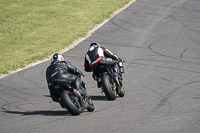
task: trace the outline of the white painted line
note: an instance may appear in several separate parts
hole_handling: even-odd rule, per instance
[[[11,71],[10,74],[3,76],[0,77],[0,79],[1,79],[9,75],[13,74],[17,72],[19,72],[26,69],[37,65],[50,60],[51,59],[48,59],[41,61],[31,64],[26,67],[22,69],[23,68],[18,69],[15,71]]]

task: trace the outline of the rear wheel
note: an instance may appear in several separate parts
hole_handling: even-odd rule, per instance
[[[82,112],[80,102],[79,104],[79,99],[70,93],[69,91],[65,90],[61,93],[61,100],[64,106],[72,115],[78,115]]]
[[[116,90],[114,90],[112,89],[113,85],[112,81],[110,77],[111,76],[104,74],[106,75],[102,75],[101,79],[101,83],[105,94],[108,100],[115,100],[116,98]]]

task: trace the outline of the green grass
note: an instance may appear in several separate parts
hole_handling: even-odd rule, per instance
[[[42,60],[48,57],[55,52],[59,51],[65,48],[78,38],[85,37],[88,31],[94,28],[95,25],[99,24],[110,17],[113,12],[132,0],[0,0],[0,74],[7,74],[11,71],[20,68],[24,67],[29,64],[38,60]]]

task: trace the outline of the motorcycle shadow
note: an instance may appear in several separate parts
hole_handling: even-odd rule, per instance
[[[31,115],[36,115],[51,116],[60,116],[67,115],[71,116],[71,114],[67,111],[66,110],[58,111],[44,110],[40,110],[42,111],[23,111],[25,112],[21,111],[1,111],[3,112],[13,114],[21,114],[22,116]]]
[[[94,101],[107,101],[108,100],[106,96],[98,96],[100,95],[94,96],[95,95],[91,96],[90,96],[93,102]]]
[[[90,95],[91,99],[94,101],[106,101],[109,100],[105,97],[107,96],[102,96],[98,95],[94,96],[95,95]],[[44,97],[50,97],[50,95],[44,95]]]

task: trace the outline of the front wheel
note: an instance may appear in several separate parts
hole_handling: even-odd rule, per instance
[[[109,75],[103,74],[105,75],[102,75],[101,79],[101,83],[105,94],[109,101],[110,100],[115,100],[116,98],[116,90],[114,90],[112,89],[113,85],[112,81]]]
[[[61,101],[64,106],[72,115],[77,115],[81,114],[82,110],[81,111],[81,106],[79,102],[79,99],[70,93],[69,91],[65,90],[63,92],[62,90],[61,97]]]

